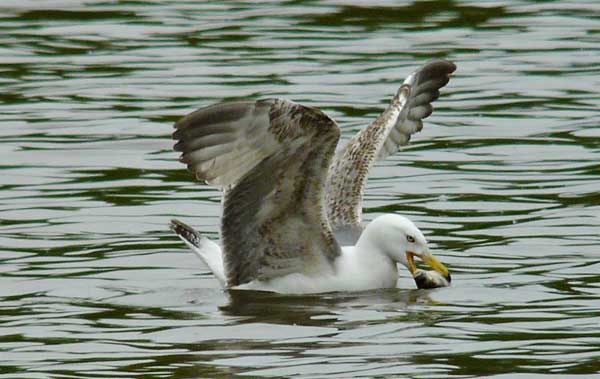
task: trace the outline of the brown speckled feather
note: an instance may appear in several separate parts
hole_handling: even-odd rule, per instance
[[[432,111],[431,103],[439,97],[439,89],[448,83],[450,74],[457,68],[453,63],[443,60],[436,60],[426,64],[407,78],[394,97],[389,107],[366,128],[353,137],[344,147],[337,152],[333,160],[327,184],[326,199],[328,218],[334,230],[344,245],[353,245],[362,232],[361,221],[363,195],[369,170],[377,159],[382,159],[396,152],[400,146],[407,144],[412,134],[422,130],[422,120],[430,115]]]
[[[179,140],[174,148],[183,152],[181,159],[198,178],[228,188],[224,200],[224,211],[221,228],[225,269],[229,287],[236,286],[256,279],[265,280],[296,272],[309,273],[333,270],[331,263],[341,252],[329,226],[322,201],[324,197],[324,185],[340,132],[335,122],[318,110],[280,99],[268,99],[255,102],[227,103],[201,109],[187,116],[177,123],[174,138]]]

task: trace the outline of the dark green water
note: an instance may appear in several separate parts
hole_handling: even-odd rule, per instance
[[[596,1],[425,1],[416,3],[387,1],[289,1],[285,2],[2,0],[0,12],[0,378],[226,378],[234,376],[273,377],[542,378],[592,377],[600,373],[600,10]],[[193,182],[171,149],[171,123],[189,111],[221,100],[280,96],[321,108],[338,120],[347,138],[378,114],[412,69],[434,56],[454,60],[459,68],[424,129],[405,150],[373,170],[364,204],[369,219],[384,211],[407,214],[425,232],[437,256],[452,269],[453,287],[418,291],[404,272],[397,290],[298,297],[246,293],[229,295],[221,291],[209,272],[167,229],[168,219],[178,217],[218,239],[219,192]]]

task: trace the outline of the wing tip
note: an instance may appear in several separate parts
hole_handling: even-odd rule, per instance
[[[429,81],[436,81],[435,87],[440,88],[444,87],[450,81],[450,75],[456,71],[457,67],[453,62],[443,59],[434,59],[427,62],[415,72],[417,77],[416,80],[416,84],[419,85]]]
[[[440,72],[444,72],[448,74],[448,75],[456,71],[457,67],[455,63],[449,60],[441,58],[432,59],[427,61],[421,69],[424,70],[432,70]]]

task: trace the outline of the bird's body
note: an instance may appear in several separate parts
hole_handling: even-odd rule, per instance
[[[448,82],[448,76],[456,67],[450,62],[439,60],[428,64],[408,77],[386,110],[369,126],[336,151],[340,132],[334,121],[318,110],[280,99],[270,99],[253,102],[224,103],[197,110],[177,122],[174,137],[178,142],[174,149],[182,152],[181,159],[199,179],[221,187],[224,192],[224,212],[221,224],[222,247],[202,236],[187,225],[174,220],[171,227],[206,264],[225,288],[264,290],[285,293],[312,293],[336,291],[353,291],[394,287],[398,278],[397,263],[405,265],[414,276],[417,271],[413,257],[419,257],[450,281],[447,269],[432,256],[422,233],[409,219],[398,215],[381,215],[365,227],[361,224],[362,198],[369,169],[377,159],[383,159],[408,142],[411,135],[421,129],[423,119],[431,113],[431,104],[439,95],[438,90]]]
[[[385,256],[377,254],[372,254],[353,246],[342,247],[342,253],[334,262],[333,269],[318,273],[314,275],[302,273],[294,273],[272,279],[268,281],[255,281],[241,285],[235,288],[256,290],[273,291],[283,293],[317,293],[341,291],[360,291],[381,288],[395,288],[398,277],[398,271],[395,262]]]
[[[425,238],[412,222],[403,216],[395,215],[384,215],[370,223],[361,235],[359,240],[355,246],[342,246],[340,255],[333,261],[331,266],[323,265],[314,267],[315,271],[296,272],[266,280],[254,280],[231,288],[271,291],[283,293],[317,293],[339,291],[359,291],[380,288],[395,288],[398,277],[398,272],[396,262],[400,261],[407,265],[406,257],[393,252],[408,250],[408,245],[404,250],[399,246],[387,246],[377,241],[383,237],[388,241],[395,241],[400,234],[405,240],[406,236],[400,229],[409,231],[410,235],[415,237],[419,244],[425,243]],[[195,253],[204,261],[222,285],[226,286],[226,279],[221,248],[213,242],[195,232],[192,228],[178,221],[174,221],[172,227],[182,238],[191,249]],[[406,243],[399,241],[402,245]]]

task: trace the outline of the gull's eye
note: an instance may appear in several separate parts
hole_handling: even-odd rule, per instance
[[[407,235],[406,237],[408,242],[410,243],[414,243],[415,242],[415,238],[410,235]]]

